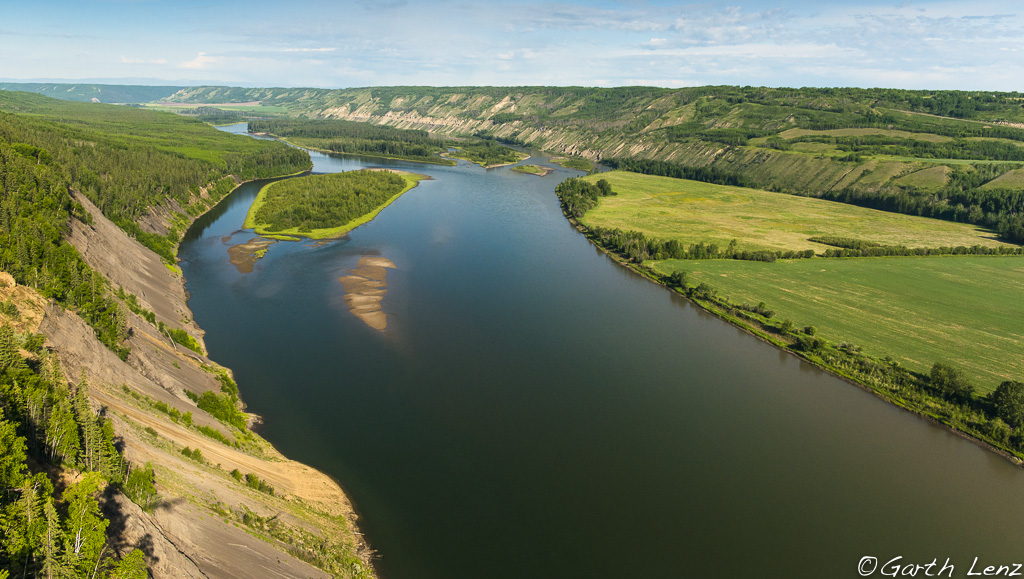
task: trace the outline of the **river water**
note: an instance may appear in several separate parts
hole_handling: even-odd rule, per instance
[[[561,168],[544,178],[461,163],[451,167],[313,154],[315,173],[387,166],[432,176],[366,224],[335,243],[285,242],[274,244],[251,273],[241,273],[228,262],[227,247],[253,237],[239,228],[259,185],[245,185],[191,227],[180,249],[192,309],[214,359],[234,369],[247,408],[265,418],[261,433],[291,458],[313,465],[341,481],[361,514],[360,527],[380,556],[376,565],[383,578],[859,577],[858,565],[865,555],[907,564],[952,563],[954,577],[966,577],[970,567],[1024,562],[1024,472],[1000,457],[772,348],[614,264],[565,222],[553,191],[558,181],[578,173]],[[376,332],[347,311],[339,278],[366,256],[387,257],[386,332]]]

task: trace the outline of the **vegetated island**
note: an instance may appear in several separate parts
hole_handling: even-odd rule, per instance
[[[383,209],[428,176],[389,170],[365,169],[336,174],[304,176],[271,183],[262,189],[250,208],[243,226],[267,238],[294,240],[298,237],[317,239],[336,238],[371,220]]]
[[[573,169],[585,172],[589,172],[594,168],[594,164],[584,158],[578,157],[553,157],[549,160],[566,168]]]
[[[1013,289],[1024,283],[1024,247],[995,240],[991,232],[975,226],[872,210],[838,203],[728,185],[616,171],[562,182],[556,189],[566,216],[593,242],[621,264],[685,296],[704,309],[762,339],[873,392],[892,403],[936,421],[991,448],[1020,464],[1024,458],[1024,363],[1019,354],[1024,333],[1024,303]]]
[[[486,140],[481,142],[471,143],[461,143],[452,146],[455,150],[442,154],[447,157],[466,160],[486,168],[494,168],[517,163],[530,157],[530,155],[523,153],[494,141]]]
[[[510,169],[513,171],[539,176],[545,176],[555,170],[551,168],[537,165],[528,164],[530,165],[515,165]]]

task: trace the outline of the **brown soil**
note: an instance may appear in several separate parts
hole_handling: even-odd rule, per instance
[[[37,293],[26,287],[16,285],[14,278],[6,272],[0,272],[0,301],[9,301],[15,304],[18,309],[18,314],[15,318],[4,315],[0,315],[3,322],[9,324],[16,333],[37,333],[44,316],[44,311],[47,303],[45,299]]]
[[[107,218],[83,195],[76,193],[72,195],[93,217],[93,225],[89,226],[76,219],[72,219],[66,239],[78,250],[88,265],[104,274],[111,282],[137,297],[140,305],[154,313],[156,318],[172,328],[183,329],[203,344],[203,333],[193,321],[191,311],[185,306],[186,292],[178,274],[173,273],[158,256],[132,238]]]
[[[266,249],[277,240],[258,237],[247,242],[231,246],[229,246],[228,250],[230,262],[237,268],[240,273],[252,273],[255,263],[262,257]]]
[[[359,261],[356,268],[349,271],[348,275],[338,278],[345,291],[344,301],[351,312],[370,327],[382,332],[386,329],[387,321],[386,314],[382,311],[380,302],[386,294],[387,288],[386,280],[387,268],[395,268],[395,264],[386,258],[375,256],[363,256]]]

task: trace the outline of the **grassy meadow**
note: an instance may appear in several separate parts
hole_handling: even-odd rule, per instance
[[[735,238],[741,250],[813,250],[819,253],[830,246],[808,241],[809,237],[832,236],[852,238],[887,245],[903,245],[908,247],[1003,246],[992,233],[975,226],[880,211],[820,199],[618,171],[587,177],[590,181],[606,179],[617,195],[602,198],[598,206],[588,211],[582,220],[585,225],[641,231],[649,237],[677,240],[684,243],[714,242],[724,248]]]
[[[663,275],[684,270],[691,286],[705,282],[734,304],[766,304],[778,320],[790,319],[797,327],[815,326],[820,336],[833,343],[849,342],[878,357],[891,356],[910,369],[927,372],[937,360],[962,367],[982,392],[993,390],[1001,381],[1024,377],[1024,257],[947,256],[943,257],[827,258],[780,260],[773,263],[733,260],[673,260],[646,262]],[[871,210],[833,202],[764,191],[616,171],[584,178],[590,181],[606,178],[616,195],[604,197],[581,220],[585,225],[641,231],[648,237],[679,240],[684,243],[715,242],[722,248],[735,238],[740,249],[800,250],[812,249],[819,253],[828,246],[806,241],[811,236],[836,236],[907,247],[1001,246],[992,233],[969,225]]]
[[[1024,370],[1024,257],[950,256],[787,260],[770,263],[730,260],[674,261],[655,262],[655,269],[666,274],[676,270],[687,271],[691,284],[706,283],[734,303],[756,304],[763,301],[778,319],[791,319],[798,326],[815,326],[820,336],[835,343],[847,341],[862,347],[866,354],[883,357],[889,355],[911,369],[926,372],[936,360],[963,367],[981,392],[993,390],[1002,380],[1022,380]]]

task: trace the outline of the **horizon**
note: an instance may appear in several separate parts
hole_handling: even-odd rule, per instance
[[[1024,15],[1002,2],[981,0],[967,4],[945,0],[814,2],[807,0],[740,0],[699,4],[658,0],[610,0],[520,4],[511,7],[491,0],[469,4],[454,0],[425,4],[396,0],[349,2],[310,0],[286,6],[271,2],[230,0],[213,6],[200,0],[103,0],[85,5],[67,0],[45,0],[40,4],[11,6],[0,29],[1,77],[17,82],[345,89],[378,86],[575,86],[601,88],[636,86],[675,88],[724,85],[780,88],[823,87],[1016,92],[1024,89]]]

